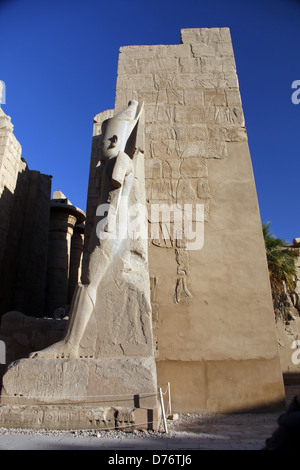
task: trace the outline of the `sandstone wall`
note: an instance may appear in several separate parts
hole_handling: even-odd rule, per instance
[[[115,107],[117,112],[125,106],[130,98],[145,101],[147,199],[149,206],[154,203],[181,204],[188,202],[205,204],[205,232],[204,245],[201,250],[187,251],[179,241],[162,236],[150,241],[149,260],[151,274],[153,315],[157,354],[159,385],[171,382],[174,410],[189,412],[205,409],[211,411],[228,411],[245,410],[278,405],[283,399],[283,388],[269,281],[257,196],[249,152],[232,44],[228,28],[181,30],[181,45],[129,46],[120,48]]]
[[[21,156],[22,149],[13,132],[13,126],[9,117],[0,108],[0,215],[1,219],[0,234],[0,314],[16,309],[28,314],[42,316],[44,311],[44,300],[48,242],[51,177],[29,169],[25,161]]]
[[[17,180],[17,176],[20,170],[20,167],[25,168],[26,164],[20,160],[22,151],[21,146],[13,134],[13,126],[10,117],[6,115],[0,107],[0,198],[0,214],[1,218],[0,233],[1,240],[0,247],[0,264],[2,261],[5,249],[5,242],[8,230],[10,218],[10,210],[12,206],[13,196],[16,186]]]

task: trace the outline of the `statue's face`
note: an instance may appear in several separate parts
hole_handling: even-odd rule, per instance
[[[105,159],[114,157],[118,155],[119,149],[119,140],[117,135],[114,135],[110,136],[104,135],[103,141],[102,146],[103,144],[102,150],[102,154]]]
[[[116,157],[120,151],[124,151],[129,136],[132,130],[131,127],[131,121],[120,119],[115,116],[103,122],[102,127],[103,136],[102,145],[102,159],[105,160],[109,158]]]

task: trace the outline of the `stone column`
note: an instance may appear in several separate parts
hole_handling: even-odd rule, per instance
[[[68,199],[59,191],[55,191],[50,206],[50,219],[49,242],[48,260],[45,311],[46,315],[52,316],[54,312],[57,308],[62,308],[67,309],[68,301],[68,288],[70,268],[71,240],[76,222],[82,223],[85,219],[84,212],[72,205]]]

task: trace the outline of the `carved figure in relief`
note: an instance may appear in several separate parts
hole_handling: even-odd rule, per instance
[[[133,100],[128,103],[128,108],[104,122],[102,126],[103,144],[98,168],[101,181],[101,186],[98,207],[103,207],[107,209],[105,214],[97,214],[103,217],[97,225],[98,230],[96,235],[96,227],[94,227],[91,243],[93,247],[89,256],[87,270],[74,294],[70,312],[70,317],[65,336],[62,340],[43,350],[31,354],[30,358],[74,358],[79,357],[79,348],[80,342],[95,306],[101,283],[120,248],[124,249],[124,241],[127,237],[127,220],[126,207],[120,202],[125,200],[129,205],[129,197],[133,186],[138,193],[134,184],[134,159],[139,157],[139,149],[134,148],[130,155],[124,151],[130,144],[130,138],[133,134],[144,106]],[[121,206],[125,214],[119,217]],[[135,194],[133,199],[138,200],[139,195]],[[109,237],[110,233],[118,235]]]

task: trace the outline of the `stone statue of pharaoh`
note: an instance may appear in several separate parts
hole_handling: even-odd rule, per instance
[[[98,167],[101,184],[98,209],[101,213],[101,217],[93,230],[92,250],[88,255],[87,266],[82,278],[82,283],[79,283],[74,294],[70,311],[69,321],[64,338],[60,341],[43,350],[31,353],[30,358],[80,358],[79,345],[86,328],[95,309],[97,298],[101,293],[101,285],[113,265],[114,258],[121,252],[123,253],[131,249],[127,234],[128,204],[139,199],[138,189],[136,189],[133,198],[129,199],[135,183],[133,158],[139,158],[137,149],[130,155],[125,152],[129,141],[135,131],[143,106],[133,99],[128,104],[128,108],[103,122],[102,128],[102,145],[100,161]],[[91,351],[89,357],[94,357]],[[99,308],[95,314],[99,315]],[[140,255],[144,256],[143,249]]]

